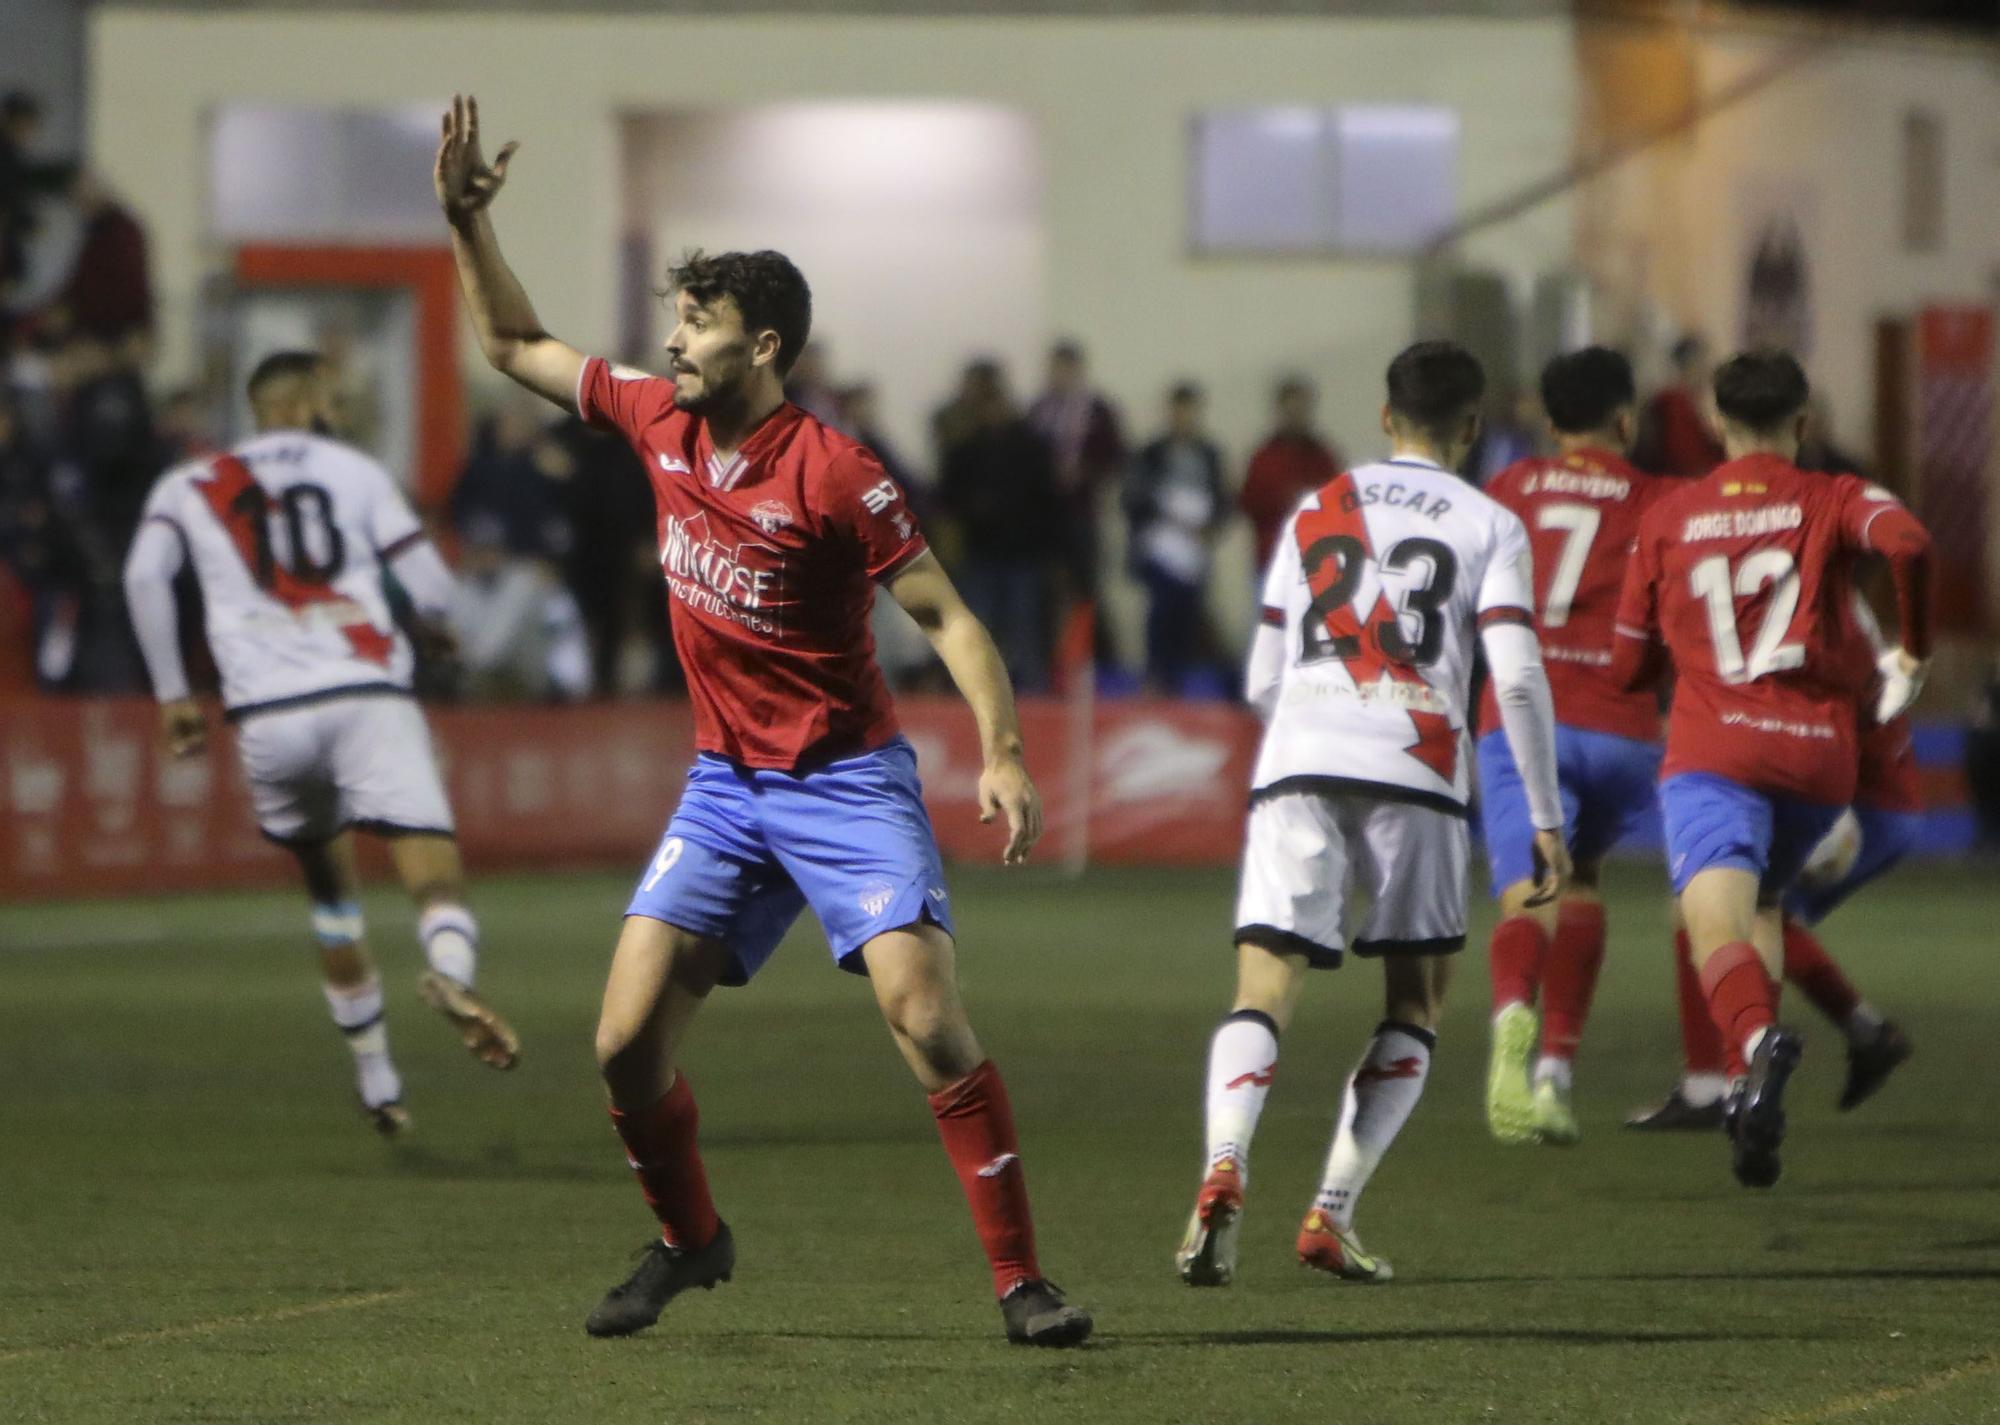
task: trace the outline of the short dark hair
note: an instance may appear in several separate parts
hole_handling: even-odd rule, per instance
[[[1676,367],[1684,366],[1706,350],[1706,340],[1699,335],[1687,334],[1676,340],[1670,349],[1670,358]]]
[[[1281,401],[1295,395],[1311,396],[1316,394],[1316,389],[1311,381],[1302,375],[1290,374],[1281,378],[1275,389],[1274,398]]]
[[[1171,405],[1180,405],[1199,402],[1205,399],[1204,390],[1200,385],[1192,381],[1183,380],[1174,384],[1169,393],[1169,401]]]
[[[21,89],[11,89],[0,100],[0,116],[8,120],[19,118],[39,118],[43,112],[41,100],[32,92]]]
[[[1429,436],[1442,439],[1455,434],[1455,426],[1478,407],[1485,391],[1485,376],[1480,363],[1468,350],[1450,341],[1433,340],[1416,342],[1399,353],[1386,370],[1387,400],[1392,414]]]
[[[253,370],[246,384],[246,392],[253,404],[259,401],[269,387],[283,380],[312,377],[323,366],[324,358],[320,353],[297,349],[277,351],[262,358]]]
[[[1714,377],[1714,392],[1718,411],[1726,419],[1761,435],[1777,431],[1805,408],[1811,391],[1805,373],[1796,358],[1784,350],[1769,349],[1741,352],[1718,367]]]
[[[726,296],[734,301],[749,332],[775,331],[780,342],[776,363],[778,376],[788,375],[803,351],[811,328],[811,295],[808,283],[797,267],[783,254],[770,250],[708,254],[697,248],[688,250],[667,273],[667,294],[684,292],[704,306]]]
[[[1545,412],[1557,432],[1583,434],[1603,429],[1620,408],[1636,404],[1636,385],[1630,363],[1621,352],[1602,346],[1591,346],[1556,356],[1545,367],[1540,380],[1540,393]]]
[[[1057,341],[1052,346],[1049,353],[1050,359],[1082,364],[1085,360],[1085,351],[1076,340],[1066,338]]]

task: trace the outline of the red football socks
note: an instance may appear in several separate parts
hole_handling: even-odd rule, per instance
[[[628,1113],[613,1106],[610,1114],[646,1200],[661,1225],[663,1238],[669,1245],[692,1250],[707,1245],[720,1227],[696,1143],[699,1113],[685,1074],[678,1074],[668,1092],[648,1109]]]
[[[1732,1077],[1746,1072],[1744,1046],[1753,1035],[1775,1023],[1778,987],[1768,976],[1753,944],[1739,941],[1720,946],[1700,968],[1700,978],[1714,1022],[1723,1033]]]
[[[1543,979],[1542,1056],[1573,1061],[1594,995],[1605,952],[1605,913],[1602,905],[1594,901],[1565,901],[1560,907],[1556,931],[1549,950]]]
[[[1549,949],[1549,938],[1534,918],[1522,913],[1505,918],[1496,927],[1490,940],[1489,963],[1495,1011],[1517,1002],[1533,1005]]]
[[[1034,1231],[1011,1106],[1000,1074],[989,1059],[964,1078],[928,1097],[944,1146],[961,1183],[983,1248],[991,1266],[996,1296],[1003,1296],[1022,1280],[1042,1276],[1035,1255]]]
[[[1728,1056],[1723,1039],[1710,1012],[1708,1001],[1693,963],[1689,937],[1684,928],[1675,932],[1674,947],[1679,1017],[1685,1072],[1689,1075],[1724,1075],[1728,1066]]]
[[[1783,968],[1785,979],[1799,988],[1816,1007],[1837,1025],[1843,1025],[1861,1002],[1861,997],[1839,966],[1828,954],[1812,932],[1787,918],[1783,930]]]

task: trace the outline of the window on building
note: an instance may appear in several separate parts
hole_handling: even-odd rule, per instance
[[[1937,252],[1944,246],[1945,208],[1944,139],[1942,120],[1936,113],[1924,110],[1910,110],[1904,116],[1902,142],[1903,197],[1902,218],[1904,248],[1912,252]]]
[[[1329,108],[1294,106],[1216,111],[1199,115],[1192,125],[1190,188],[1192,246],[1207,254],[1395,254],[1417,250],[1450,225],[1456,210],[1459,119],[1450,108],[1419,105],[1354,105]]]

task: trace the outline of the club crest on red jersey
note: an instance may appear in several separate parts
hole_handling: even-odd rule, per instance
[[[760,502],[751,509],[749,518],[767,533],[774,533],[794,522],[795,517],[790,507],[781,501],[766,500]]]

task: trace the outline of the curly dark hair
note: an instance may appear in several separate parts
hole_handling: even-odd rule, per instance
[[[1720,415],[1760,435],[1779,431],[1808,404],[1809,386],[1805,373],[1794,356],[1783,350],[1768,349],[1742,352],[1720,366],[1714,375],[1714,393]]]
[[[680,263],[668,269],[663,297],[683,292],[705,306],[724,296],[734,301],[749,332],[774,331],[780,340],[776,364],[778,376],[788,375],[803,351],[811,328],[811,292],[805,277],[787,257],[776,251],[705,253],[697,248],[685,252]]]
[[[1555,356],[1544,369],[1540,381],[1541,402],[1556,431],[1579,436],[1602,429],[1619,409],[1636,403],[1636,387],[1630,362],[1621,352],[1602,346],[1590,346]]]

